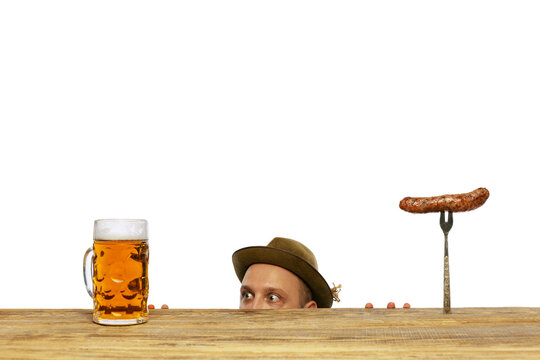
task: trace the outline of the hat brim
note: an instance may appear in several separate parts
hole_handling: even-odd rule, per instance
[[[236,274],[239,280],[242,281],[246,271],[252,264],[261,263],[275,265],[286,269],[292,272],[304,281],[311,291],[314,300],[319,308],[331,308],[333,301],[332,292],[327,283],[320,273],[310,264],[303,259],[287,251],[276,248],[261,246],[254,246],[240,249],[233,253],[232,258]]]

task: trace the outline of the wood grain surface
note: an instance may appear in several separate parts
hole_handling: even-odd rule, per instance
[[[151,310],[149,322],[143,325],[123,326],[103,326],[92,323],[90,310],[32,309],[0,310],[0,359],[173,359],[196,358],[202,359],[291,358],[320,359],[398,358],[533,359],[540,359],[540,308],[454,308],[451,314],[443,314],[442,309],[326,309],[304,310],[189,310],[183,309]]]

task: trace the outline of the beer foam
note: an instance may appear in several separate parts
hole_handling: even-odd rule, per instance
[[[94,221],[94,239],[97,240],[148,240],[147,227],[147,221],[142,219],[100,219]]]

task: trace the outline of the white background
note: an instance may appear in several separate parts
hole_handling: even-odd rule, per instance
[[[150,226],[150,303],[178,308],[237,308],[239,283],[232,268],[231,254],[240,247],[266,244],[275,236],[291,237],[307,244],[317,255],[320,271],[329,283],[343,283],[340,307],[363,307],[368,301],[381,308],[393,300],[399,308],[406,301],[414,307],[442,307],[443,237],[436,214],[417,215],[401,211],[397,205],[403,197],[467,192],[486,186],[492,194],[484,206],[474,211],[454,214],[454,226],[449,235],[452,306],[540,306],[539,221],[538,121],[540,117],[540,4],[535,1],[40,1],[1,1],[0,6],[0,242],[0,308],[91,308],[91,302],[82,283],[82,255],[91,243],[94,218],[146,218]]]

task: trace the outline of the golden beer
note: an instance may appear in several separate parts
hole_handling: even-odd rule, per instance
[[[93,299],[94,303],[94,321],[101,323],[111,320],[115,321],[122,320],[139,320],[136,322],[145,322],[148,316],[147,304],[148,294],[148,241],[134,240],[105,241],[97,239],[94,242],[93,275],[94,295]]]
[[[93,321],[100,324],[109,325],[119,325],[140,324],[146,322],[148,318],[147,302],[149,285],[148,280],[148,274],[149,252],[146,220],[114,219],[96,220],[94,224],[94,240],[93,247],[87,250],[84,259],[84,277],[88,293],[93,299]]]

